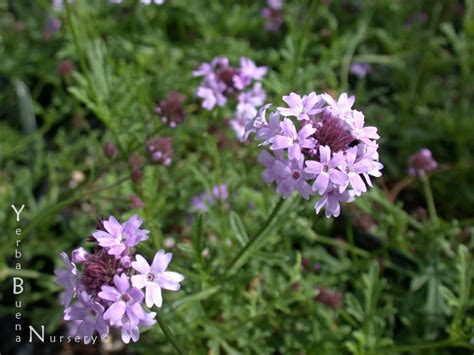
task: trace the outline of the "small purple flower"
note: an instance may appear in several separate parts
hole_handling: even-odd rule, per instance
[[[261,176],[265,183],[269,185],[276,181],[278,183],[282,181],[282,177],[276,173],[274,167],[276,161],[284,162],[283,155],[283,151],[274,151],[275,157],[266,150],[260,152],[258,159],[261,164],[266,168]]]
[[[64,319],[68,321],[77,321],[77,333],[73,336],[78,336],[83,339],[85,343],[89,343],[91,341],[91,337],[96,330],[101,336],[108,334],[109,328],[104,318],[104,307],[100,303],[93,300],[91,298],[85,291],[78,293],[78,303],[74,305],[67,307],[64,312]]]
[[[282,26],[283,22],[283,0],[267,0],[267,6],[261,10],[261,15],[265,20],[265,29],[269,31],[276,31]]]
[[[77,288],[78,280],[78,274],[76,266],[73,262],[70,261],[68,256],[66,253],[62,252],[60,256],[64,263],[67,269],[56,269],[55,274],[57,277],[56,283],[59,285],[64,287],[64,291],[61,297],[61,305],[68,306],[76,292]]]
[[[356,62],[351,64],[350,69],[351,74],[352,74],[359,78],[362,78],[368,75],[372,70],[372,68],[370,64],[366,63],[360,63]]]
[[[145,288],[146,292],[145,300],[148,307],[155,305],[158,307],[162,307],[162,298],[161,289],[176,291],[180,289],[180,282],[184,281],[184,276],[176,272],[166,271],[172,257],[172,253],[166,253],[162,250],[157,252],[151,265],[149,265],[145,258],[138,254],[136,256],[136,261],[131,264],[133,268],[141,274],[132,276],[132,285],[140,289]]]
[[[354,196],[353,191],[348,191],[340,192],[337,187],[332,184],[326,192],[326,193],[321,196],[320,200],[316,203],[315,207],[316,213],[319,213],[322,208],[325,207],[325,213],[328,218],[332,216],[337,217],[340,215],[340,203],[352,202],[354,200]]]
[[[364,115],[361,111],[353,110],[352,116],[347,120],[352,129],[351,133],[354,139],[359,140],[368,145],[373,145],[375,140],[379,139],[381,137],[377,133],[377,128],[371,126],[365,127]]]
[[[321,99],[319,95],[312,93],[302,98],[299,94],[291,93],[287,96],[283,96],[283,100],[289,105],[289,108],[279,107],[278,110],[281,115],[286,116],[293,116],[300,120],[308,120],[310,119],[309,115],[313,115],[320,112],[322,110],[318,107]]]
[[[351,108],[355,101],[355,97],[353,96],[348,97],[347,93],[342,93],[337,102],[328,94],[322,94],[322,99],[329,105],[326,109],[326,113],[327,112],[334,116],[339,116],[344,119],[346,115],[351,112]]]
[[[308,199],[312,194],[312,190],[310,186],[307,182],[307,180],[312,178],[312,176],[304,171],[304,158],[302,157],[299,159],[294,159],[290,161],[275,161],[273,169],[278,177],[279,182],[276,191],[282,195],[285,199],[289,197],[292,192],[296,190],[300,193],[303,198]]]
[[[217,185],[212,187],[212,195],[205,192],[197,196],[193,197],[192,201],[192,205],[195,210],[202,212],[206,212],[210,206],[214,205],[219,201],[226,201],[228,197],[228,189],[226,184]]]
[[[181,123],[184,119],[185,115],[184,102],[186,97],[178,92],[172,91],[168,95],[165,99],[160,101],[159,105],[155,109],[155,111],[160,117],[161,122],[168,125],[172,128],[176,127],[177,124]]]
[[[282,133],[285,135],[277,135],[270,139],[271,145],[270,149],[273,150],[288,149],[288,156],[290,160],[293,159],[299,160],[302,156],[302,149],[313,149],[317,141],[315,139],[310,137],[317,131],[311,124],[304,125],[297,134],[294,123],[290,119],[286,119],[281,123]]]
[[[89,253],[82,247],[81,247],[72,251],[72,261],[75,263],[80,264],[85,262],[88,258],[89,257]]]
[[[115,275],[114,280],[114,287],[106,285],[102,285],[102,291],[97,295],[102,299],[111,302],[111,304],[105,312],[103,316],[104,319],[109,321],[112,326],[121,326],[124,315],[132,322],[137,325],[141,319],[145,318],[145,313],[140,304],[144,297],[143,293],[137,287],[130,287],[129,277],[125,274],[119,275],[121,276]]]
[[[106,231],[98,230],[91,235],[97,240],[99,245],[107,249],[109,254],[117,256],[121,254],[127,249],[136,245],[141,241],[148,239],[148,230],[140,230],[139,228],[143,222],[143,220],[134,215],[122,225],[113,216],[103,222],[105,230]]]
[[[172,138],[170,137],[156,137],[148,140],[146,144],[150,159],[154,162],[162,164],[165,166],[169,166],[171,164],[173,155]]]
[[[267,72],[268,68],[264,66],[259,67],[250,59],[243,56],[240,60],[240,69],[238,73],[233,78],[233,82],[235,87],[239,90],[243,89],[250,84],[252,80],[260,80],[264,77]]]
[[[344,185],[348,182],[348,177],[341,169],[341,166],[343,170],[345,166],[345,158],[343,152],[338,152],[331,157],[331,151],[329,147],[325,146],[320,146],[319,153],[320,158],[319,161],[309,160],[311,161],[306,161],[306,165],[305,172],[317,177],[313,185],[313,190],[319,192],[322,196],[329,188],[331,184]]]
[[[410,175],[415,176],[423,176],[432,171],[436,169],[438,164],[433,158],[431,151],[428,149],[424,148],[419,151],[411,156],[409,159],[409,169],[408,171]]]

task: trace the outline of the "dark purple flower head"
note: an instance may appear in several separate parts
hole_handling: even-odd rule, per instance
[[[431,151],[428,149],[424,148],[419,151],[411,156],[409,159],[409,174],[413,176],[423,176],[437,168],[437,162],[433,159]]]
[[[324,206],[327,217],[340,215],[340,203],[353,201],[355,197],[367,191],[366,185],[371,186],[370,176],[380,176],[383,165],[379,163],[377,140],[379,136],[375,127],[366,127],[363,113],[352,108],[355,98],[343,93],[336,102],[329,94],[318,95],[313,92],[303,96],[293,93],[283,97],[283,101],[290,107],[278,107],[276,112],[271,114],[269,124],[265,118],[266,112],[270,105],[263,106],[252,121],[247,124],[243,138],[246,139],[250,133],[255,133],[255,138],[263,147],[268,146],[274,155],[265,150],[260,153],[259,160],[265,168],[262,178],[268,184],[277,183],[276,191],[286,198],[295,190],[306,199],[317,193],[321,196],[315,207],[317,214]]]
[[[104,143],[103,148],[104,155],[108,158],[112,158],[111,159],[115,158],[118,154],[118,150],[116,146],[111,142],[108,141]]]
[[[172,91],[168,94],[167,98],[161,101],[154,111],[159,115],[161,122],[168,125],[173,128],[184,120],[185,114],[184,104],[185,96],[177,92]]]
[[[96,295],[100,291],[102,286],[112,284],[113,279],[117,272],[121,271],[120,264],[120,260],[114,256],[107,253],[105,250],[101,249],[88,257],[88,258],[84,263],[83,274],[82,272],[81,282],[87,292],[90,294]]]
[[[343,300],[343,295],[340,293],[331,291],[324,287],[319,287],[318,290],[319,290],[319,294],[317,295],[315,299],[316,301],[325,305],[330,308],[335,309],[337,309],[341,307]]]
[[[69,76],[74,70],[75,68],[74,64],[70,60],[66,59],[60,62],[58,66],[57,71],[60,76],[65,77]]]
[[[151,160],[158,163],[165,165],[163,166],[168,166],[171,164],[173,155],[172,138],[170,137],[157,137],[147,140],[147,149]]]

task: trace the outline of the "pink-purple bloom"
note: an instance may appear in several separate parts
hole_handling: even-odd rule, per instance
[[[409,167],[408,171],[410,175],[415,176],[423,176],[429,173],[437,168],[438,164],[433,158],[432,153],[429,149],[424,148],[419,151],[411,156],[409,159]]]
[[[136,255],[136,261],[132,263],[132,267],[140,274],[132,276],[132,285],[140,289],[145,288],[146,292],[145,300],[148,307],[155,305],[158,307],[162,307],[162,295],[161,290],[164,289],[174,291],[178,291],[180,288],[180,282],[184,280],[184,276],[176,272],[166,271],[167,268],[172,258],[172,254],[159,250],[156,254],[151,265],[140,255]]]
[[[118,328],[123,342],[138,341],[141,328],[152,326],[155,322],[156,313],[148,310],[155,304],[162,307],[161,289],[177,291],[184,276],[175,272],[165,271],[171,259],[171,254],[160,250],[155,256],[152,266],[147,269],[143,266],[148,264],[143,256],[134,254],[134,246],[148,238],[148,231],[140,229],[143,220],[134,215],[122,224],[113,215],[106,220],[100,220],[90,240],[97,243],[92,253],[81,247],[72,251],[72,262],[66,253],[61,253],[61,257],[67,268],[55,270],[58,284],[64,287],[60,302],[65,306],[64,319],[70,322],[71,336],[78,336],[87,344],[96,331],[102,336],[108,335],[110,328]],[[135,270],[146,270],[145,282],[140,283],[140,277]],[[156,286],[149,285],[150,275],[154,276]],[[146,288],[147,296],[143,293],[142,288]],[[157,302],[148,302],[153,299]],[[157,293],[159,291],[159,303]]]
[[[283,22],[283,0],[267,0],[267,6],[261,10],[261,15],[265,21],[264,29],[268,31],[276,31],[282,26]]]
[[[204,77],[195,94],[202,99],[202,107],[208,110],[213,110],[216,106],[223,107],[230,101],[236,103],[234,113],[230,125],[240,139],[244,133],[247,123],[257,114],[257,108],[263,104],[266,98],[266,93],[262,86],[261,81],[268,71],[267,67],[261,66],[257,66],[251,59],[244,57],[240,57],[240,67],[235,67],[231,66],[229,59],[225,57],[216,57],[209,63],[204,63],[196,70],[192,73],[196,77]]]
[[[317,213],[324,207],[327,217],[340,215],[340,203],[353,201],[355,197],[367,191],[367,185],[371,186],[370,176],[376,177],[381,176],[382,165],[379,161],[377,140],[379,136],[375,127],[366,127],[363,113],[352,108],[355,98],[344,93],[336,100],[329,95],[312,93],[302,96],[292,92],[282,99],[289,107],[278,107],[276,112],[270,113],[270,121],[266,120],[266,113],[270,105],[261,107],[254,119],[247,124],[243,139],[247,139],[250,133],[255,133],[255,138],[261,147],[269,146],[269,150],[262,150],[259,156],[260,163],[265,167],[262,178],[268,185],[276,183],[276,191],[286,198],[295,190],[306,199],[315,194],[321,196],[314,207]]]
[[[209,207],[214,205],[220,201],[225,202],[229,195],[227,184],[223,183],[223,184],[213,186],[211,193],[204,192],[192,198],[192,207],[196,210],[202,212],[206,212],[209,208]]]

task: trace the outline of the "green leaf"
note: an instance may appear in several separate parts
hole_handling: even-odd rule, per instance
[[[248,243],[249,239],[247,233],[243,224],[239,216],[235,211],[231,211],[229,215],[230,222],[230,226],[234,235],[241,246],[244,246]]]

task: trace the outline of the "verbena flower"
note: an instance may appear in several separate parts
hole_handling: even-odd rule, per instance
[[[377,140],[379,136],[375,127],[366,127],[363,113],[352,108],[355,98],[344,93],[336,100],[329,95],[312,93],[303,96],[293,93],[283,97],[283,101],[287,103],[289,107],[278,107],[276,112],[270,113],[270,121],[266,120],[266,113],[270,105],[266,105],[259,109],[255,118],[247,124],[243,139],[247,139],[252,132],[262,148],[269,145],[268,150],[262,150],[259,156],[259,161],[265,168],[261,178],[268,184],[277,183],[276,191],[286,198],[295,190],[306,199],[315,194],[321,196],[314,207],[318,214],[323,207],[327,217],[340,215],[340,203],[353,201],[355,197],[367,191],[367,185],[371,186],[370,176],[379,177],[383,166],[379,161]]]
[[[198,211],[203,212],[207,211],[209,207],[215,205],[219,201],[226,201],[228,197],[228,188],[226,184],[222,184],[220,185],[216,185],[212,187],[211,193],[204,192],[192,198],[192,208]]]
[[[231,128],[235,131],[236,135],[241,138],[244,132],[247,124],[257,113],[257,107],[261,106],[266,98],[266,93],[260,82],[266,74],[268,69],[264,66],[258,67],[251,59],[244,57],[240,57],[240,67],[235,67],[231,66],[229,59],[225,57],[216,57],[209,63],[203,63],[197,70],[193,71],[193,75],[197,77],[204,77],[195,94],[202,99],[202,107],[208,110],[213,110],[216,106],[223,107],[230,101],[236,103],[234,113],[230,123]]]
[[[95,239],[96,239],[99,245],[107,250],[109,254],[119,256],[129,248],[135,246],[142,241],[148,239],[149,230],[140,230],[139,228],[143,222],[143,221],[134,214],[128,221],[121,225],[113,216],[103,222],[105,230],[98,230],[92,234]]]
[[[185,114],[184,104],[185,96],[175,91],[169,93],[166,99],[160,101],[160,103],[156,106],[155,111],[159,116],[162,123],[166,124],[173,128],[184,120]]]
[[[265,23],[264,28],[268,31],[276,31],[282,26],[283,22],[283,0],[267,0],[267,7],[263,8],[261,12],[261,16],[265,19]]]
[[[81,247],[72,251],[72,262],[66,253],[61,253],[61,257],[67,268],[55,270],[58,284],[64,287],[64,291],[61,297],[61,303],[65,306],[64,319],[71,322],[71,336],[78,336],[86,342],[90,341],[92,335],[97,332],[102,336],[108,334],[110,328],[119,328],[123,342],[138,341],[141,328],[151,326],[156,323],[155,319],[156,313],[148,311],[145,307],[145,295],[140,289],[144,287],[151,290],[146,302],[149,308],[156,304],[162,306],[161,289],[177,291],[180,287],[179,283],[184,280],[184,276],[175,272],[165,271],[171,259],[171,254],[161,250],[156,254],[152,264],[144,277],[146,281],[143,286],[139,283],[141,275],[135,275],[135,269],[137,265],[139,270],[146,270],[143,266],[148,264],[142,255],[135,255],[133,247],[148,238],[148,231],[139,229],[143,221],[135,215],[122,224],[115,217],[111,216],[106,220],[100,220],[97,225],[97,229],[89,240],[97,243],[92,253]],[[149,286],[150,275],[154,276],[156,286]],[[150,297],[157,302],[149,302]],[[159,292],[159,303],[156,293]]]
[[[162,307],[162,298],[161,289],[176,291],[180,290],[180,282],[184,280],[184,276],[175,272],[166,271],[167,268],[172,258],[172,253],[166,253],[162,250],[159,250],[156,254],[151,265],[140,255],[136,255],[136,261],[131,264],[133,268],[141,274],[132,276],[132,285],[140,289],[145,288],[146,292],[145,300],[148,307],[155,305],[158,307]]]
[[[436,169],[438,165],[436,161],[434,160],[431,151],[428,149],[424,148],[419,151],[411,156],[409,159],[409,167],[408,171],[410,175],[415,176],[423,176],[432,171]]]
[[[147,140],[147,148],[151,161],[161,164],[165,166],[169,166],[171,164],[173,156],[172,137],[157,137]]]

